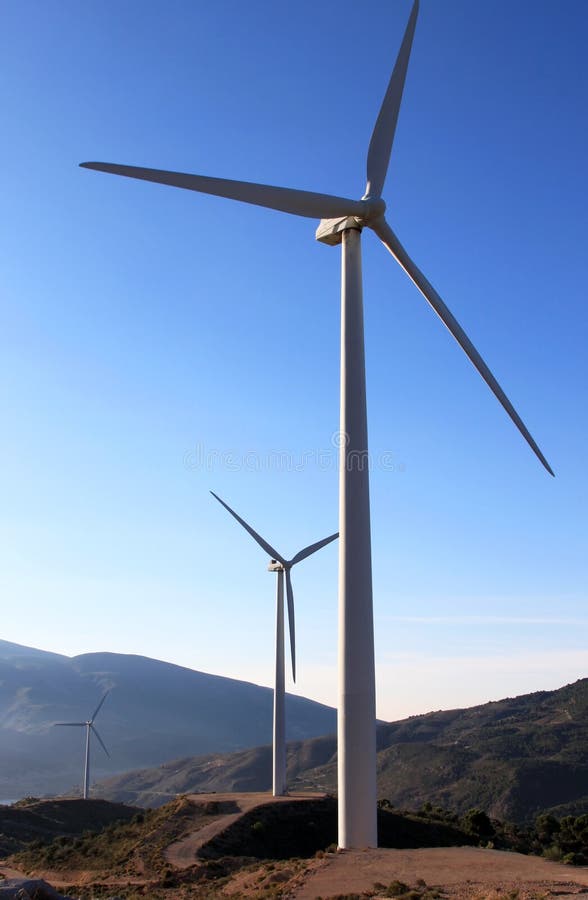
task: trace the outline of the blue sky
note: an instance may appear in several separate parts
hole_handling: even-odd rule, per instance
[[[95,650],[142,653],[219,674],[271,684],[274,582],[262,553],[207,493],[214,489],[286,555],[336,529],[340,253],[314,241],[315,222],[223,200],[81,170],[77,162],[96,159],[250,180],[361,197],[369,138],[409,13],[410,3],[199,2],[52,3],[6,0],[0,37],[4,138],[0,146],[3,218],[0,224],[2,444],[0,448],[2,638],[69,654]],[[586,539],[586,393],[587,73],[585,62],[588,10],[584,2],[423,0],[385,192],[389,221],[490,365],[558,475],[550,479],[468,361],[372,233],[363,240],[379,716],[390,718],[561,685],[586,675],[588,635]],[[300,694],[335,703],[337,552],[333,545],[295,569]]]

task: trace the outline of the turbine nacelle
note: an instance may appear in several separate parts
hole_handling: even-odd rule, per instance
[[[330,246],[336,246],[341,244],[343,232],[351,228],[358,230],[362,229],[362,220],[358,217],[345,217],[334,219],[322,219],[315,233],[316,240]]]
[[[316,240],[331,246],[335,246],[341,243],[343,232],[351,228],[360,230],[365,226],[372,227],[372,223],[383,219],[386,208],[386,202],[380,197],[375,199],[367,195],[360,200],[365,210],[364,215],[359,215],[331,218],[325,218],[321,220],[315,234]]]

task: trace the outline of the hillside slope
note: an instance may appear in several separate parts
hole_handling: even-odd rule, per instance
[[[378,727],[378,796],[388,798],[394,805],[414,809],[428,801],[460,813],[478,805],[497,818],[521,822],[531,819],[540,811],[551,810],[560,815],[588,812],[588,678],[554,691],[534,693],[465,709],[430,713]],[[100,784],[100,795],[113,800],[151,804],[163,802],[178,791],[269,790],[271,773],[269,745],[238,753],[175,760],[158,769],[132,773]],[[315,789],[336,792],[336,744],[333,735],[288,744],[288,782],[294,790]]]
[[[96,723],[111,754],[110,761],[98,746],[93,748],[93,773],[98,776],[161,763],[178,756],[234,751],[271,741],[272,717],[272,690],[257,685],[208,674],[141,656],[94,652],[71,658],[0,641],[0,800],[13,800],[23,795],[40,795],[67,790],[80,781],[84,738],[82,730],[53,728],[53,721],[82,721],[91,714],[104,690],[112,689]],[[287,696],[288,738],[293,740],[332,732],[336,726],[335,710],[300,697]]]
[[[31,842],[38,841],[48,843],[58,836],[76,836],[87,830],[97,831],[114,822],[129,821],[139,810],[127,805],[109,803],[103,800],[57,800],[37,801],[9,807],[0,805],[0,857],[21,850]]]

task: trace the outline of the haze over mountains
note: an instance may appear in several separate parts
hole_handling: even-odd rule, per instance
[[[159,765],[180,756],[227,752],[271,742],[273,693],[269,688],[204,673],[141,656],[93,652],[72,658],[0,640],[0,800],[13,800],[25,795],[42,795],[69,790],[81,780],[84,735],[82,729],[52,728],[53,721],[82,721],[91,715],[105,689],[112,689],[95,723],[111,754],[110,761],[98,745],[92,745],[92,778],[136,768]],[[287,698],[287,739],[298,740],[335,731],[336,710],[290,694]]]
[[[499,819],[522,822],[534,819],[539,812],[548,810],[559,816],[588,813],[588,678],[554,691],[534,693],[470,708],[436,712],[378,726],[378,795],[403,808],[416,809],[427,802],[461,813],[477,806]],[[223,790],[268,790],[271,784],[270,747],[261,747],[224,756],[213,755],[173,761],[157,769],[127,774],[99,785],[99,795],[109,799],[156,806],[177,792]],[[336,740],[332,735],[291,744],[288,748],[288,783],[292,789],[314,788],[336,791]]]

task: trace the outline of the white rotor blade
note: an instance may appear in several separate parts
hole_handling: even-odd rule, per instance
[[[83,726],[85,727],[87,723],[85,722],[60,722],[56,723],[53,723],[53,727],[60,726],[77,726],[75,727]]]
[[[110,692],[110,690],[107,690],[100,701],[92,716],[91,717],[90,721],[93,722],[101,708],[106,698]]]
[[[403,40],[371,138],[367,160],[367,175],[366,196],[375,197],[381,196],[386,176],[400,108],[406,75],[419,8],[419,0],[415,0],[406,28]]]
[[[213,491],[209,491],[212,495],[244,528],[265,551],[270,557],[285,565],[286,560],[268,543],[243,519],[227,504],[217,495]]]
[[[91,730],[92,730],[99,742],[107,756],[110,758],[110,756],[109,752],[106,747],[97,730],[94,725],[90,725]]]
[[[309,546],[300,551],[294,556],[290,563],[292,566],[316,552],[323,547],[338,538],[339,534],[338,532]]]
[[[287,601],[289,630],[291,654],[292,670],[293,681],[295,682],[296,678],[295,647],[295,623],[294,604],[293,591],[291,582],[290,567],[285,567]]]
[[[535,454],[549,473],[553,476],[553,471],[521,419],[485,362],[453,315],[433,287],[411,259],[386,221],[382,218],[369,224],[383,243],[408,275],[459,344],[508,414]]]
[[[85,168],[167,185],[227,198],[288,213],[317,219],[353,216],[364,216],[366,211],[364,202],[325,194],[218,178],[101,162],[84,162],[79,165]]]

